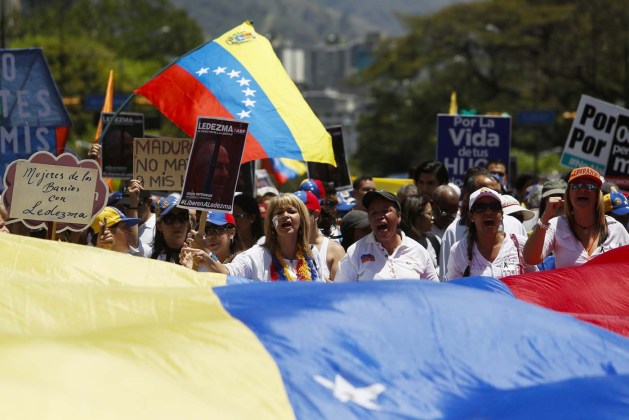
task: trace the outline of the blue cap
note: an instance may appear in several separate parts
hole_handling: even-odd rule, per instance
[[[107,202],[107,206],[113,206],[117,204],[123,197],[123,194],[120,192],[119,191],[112,193],[109,197]]]
[[[338,204],[337,204],[336,208],[337,212],[348,212],[354,208],[355,204],[355,199],[352,197],[345,198],[341,193],[337,193]]]
[[[300,190],[305,191],[309,191],[314,194],[317,198],[320,198],[321,196],[319,188],[315,182],[311,179],[305,179],[301,184],[299,188]]]
[[[156,208],[156,218],[159,219],[164,216],[168,214],[173,208],[177,206],[182,196],[178,193],[173,193],[165,197],[162,197],[158,202]]]
[[[618,215],[625,215],[629,214],[629,200],[622,193],[618,192],[611,192],[610,195],[610,200],[612,207],[611,213]]]
[[[223,226],[227,224],[231,224],[235,226],[235,220],[232,214],[228,213],[222,213],[213,212],[209,213],[206,219],[207,223],[211,223],[211,224],[219,226]]]

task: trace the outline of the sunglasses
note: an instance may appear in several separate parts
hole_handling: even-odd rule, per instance
[[[506,176],[505,175],[505,174],[506,173],[497,171],[496,171],[489,172],[493,175],[496,175],[502,177]]]
[[[167,225],[171,225],[177,222],[181,223],[185,223],[189,221],[189,215],[186,213],[178,213],[176,214],[170,213],[166,215],[165,215],[160,218],[160,221]]]
[[[599,189],[596,185],[588,183],[572,183],[574,184],[569,184],[570,189],[574,190],[585,189],[589,191],[593,191]]]
[[[477,203],[472,207],[471,211],[475,213],[480,213],[484,212],[489,209],[490,210],[494,212],[502,212],[502,207],[501,203],[497,202],[491,202],[487,203]]]
[[[229,229],[229,225],[226,225],[222,226],[209,226],[205,228],[205,232],[206,236],[216,236],[220,235],[225,232]]]

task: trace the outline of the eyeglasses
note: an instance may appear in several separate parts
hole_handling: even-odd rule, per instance
[[[246,213],[237,213],[239,214],[234,213],[233,216],[236,219],[243,219],[247,217],[249,215]]]
[[[160,218],[160,221],[167,225],[171,225],[177,222],[181,223],[185,223],[189,221],[189,215],[186,213],[179,213],[175,214],[171,213],[168,213]]]
[[[209,226],[205,228],[205,232],[206,236],[216,236],[220,235],[225,232],[229,229],[229,225],[226,225],[222,226]]]
[[[480,213],[484,212],[488,209],[494,212],[500,212],[502,211],[502,207],[501,203],[497,202],[491,202],[487,203],[477,203],[472,207],[471,211],[475,213]]]
[[[593,191],[599,189],[596,185],[588,183],[573,183],[568,186],[573,190],[585,189],[589,191]]]
[[[433,202],[432,204],[433,206],[433,210],[436,206],[438,214],[443,217],[454,216],[457,214],[458,210],[458,209],[454,211],[449,212],[451,211],[442,210],[439,206],[439,205]]]

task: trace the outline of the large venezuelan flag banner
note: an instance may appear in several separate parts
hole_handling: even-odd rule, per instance
[[[198,115],[239,119],[249,122],[249,131],[242,161],[279,157],[291,158],[298,160],[335,164],[331,138],[286,72],[268,40],[256,32],[252,24],[245,22],[216,39],[188,53],[135,91],[148,99],[167,117],[193,138]]]
[[[229,284],[236,279],[195,272],[171,264],[80,246],[0,234],[0,388],[2,417],[15,419],[50,418],[252,419],[479,418],[624,418],[629,410],[629,339],[558,313],[517,300],[502,283],[494,279],[468,277],[466,285],[415,281],[386,281],[351,284],[279,283]]]

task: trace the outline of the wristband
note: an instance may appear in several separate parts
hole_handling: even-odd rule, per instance
[[[547,230],[549,228],[549,224],[547,223],[543,223],[541,219],[541,218],[537,220],[536,226],[541,229],[543,230]]]

